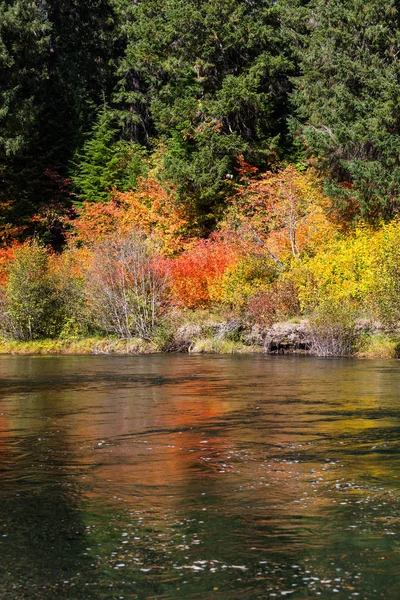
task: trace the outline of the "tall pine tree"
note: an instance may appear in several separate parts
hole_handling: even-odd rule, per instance
[[[30,217],[42,207],[55,202],[59,205],[69,201],[68,180],[70,163],[77,149],[82,145],[85,131],[90,128],[98,107],[111,92],[113,87],[112,62],[114,49],[113,10],[109,0],[88,0],[84,3],[77,0],[2,0],[0,4],[0,207],[2,202],[8,209],[7,218],[21,224],[29,222]],[[9,202],[13,202],[13,209],[9,211]]]
[[[227,188],[226,174],[235,174],[235,156],[244,153],[254,163],[265,163],[272,152],[283,146],[288,108],[289,75],[294,73],[291,48],[283,34],[280,3],[270,0],[148,0],[132,3],[125,0],[115,0],[119,10],[121,26],[127,41],[126,53],[119,67],[120,82],[116,99],[126,138],[148,144],[156,138],[164,149],[163,174],[174,183],[183,195],[193,197],[205,219],[210,212],[214,214]]]
[[[302,56],[302,75],[297,81],[295,100],[298,108],[301,136],[311,154],[317,157],[320,166],[328,176],[328,189],[340,202],[349,201],[359,207],[359,214],[370,219],[389,218],[398,212],[400,204],[400,9],[397,0],[313,0],[309,10],[310,34]]]

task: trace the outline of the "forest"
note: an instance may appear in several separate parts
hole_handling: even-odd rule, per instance
[[[0,351],[132,351],[205,351],[228,352],[263,351],[266,333],[279,323],[306,326],[308,345],[315,354],[397,357],[400,344],[400,4],[394,0],[91,0],[0,0]]]

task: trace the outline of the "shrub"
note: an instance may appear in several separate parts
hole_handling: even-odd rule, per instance
[[[249,303],[248,310],[250,318],[257,324],[263,326],[269,326],[276,322],[298,315],[300,312],[300,305],[297,290],[294,284],[288,280],[281,280],[273,283],[265,290],[260,292],[251,299]]]
[[[232,265],[227,267],[221,278],[216,280],[210,288],[210,296],[214,300],[230,306],[235,311],[241,311],[247,304],[250,297],[255,295],[268,284],[272,282],[277,275],[277,269],[275,264],[270,258],[263,256],[254,256],[248,255],[244,257],[239,257],[238,261]]]
[[[187,308],[206,308],[214,302],[219,301],[219,295],[221,291],[220,283],[227,268],[235,264],[238,259],[237,253],[233,247],[222,239],[216,236],[207,240],[200,240],[192,247],[170,262],[170,270],[173,298],[177,305]]]
[[[20,340],[32,340],[44,337],[56,337],[62,328],[65,316],[64,303],[58,292],[56,279],[49,269],[49,251],[34,240],[15,251],[15,260],[11,263],[3,300],[2,327],[3,333]]]
[[[386,324],[390,326],[396,325],[400,320],[400,224],[398,221],[385,226],[380,233],[380,241],[376,256],[370,298],[372,307],[376,312],[379,318]]]
[[[352,354],[355,348],[357,336],[356,337],[355,316],[354,308],[347,304],[337,304],[325,303],[320,305],[310,319],[309,323],[311,342],[311,352],[317,356],[323,357],[334,356],[346,356]]]
[[[384,359],[397,358],[399,357],[400,345],[399,340],[381,332],[371,334],[367,334],[362,337],[357,353],[357,357],[368,358],[377,358]]]
[[[362,307],[368,298],[374,283],[373,267],[376,254],[379,246],[376,232],[369,228],[360,227],[350,235],[339,239],[330,245],[328,250],[320,252],[302,263],[295,264],[289,274],[289,278],[295,283],[299,291],[299,295],[302,311],[310,311],[320,304],[331,303],[337,305],[343,302],[357,304]]]
[[[86,270],[85,277],[84,291],[91,320],[94,326],[104,332],[127,338],[138,336],[146,340],[150,340],[156,327],[162,320],[166,310],[167,282],[166,276],[157,267],[157,257],[155,249],[150,239],[135,231],[121,240],[111,236],[93,247],[93,257]]]

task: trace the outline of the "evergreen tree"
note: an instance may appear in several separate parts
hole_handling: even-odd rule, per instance
[[[119,106],[119,114],[126,138],[147,144],[156,137],[165,150],[163,163],[165,176],[176,184],[180,192],[195,199],[204,215],[210,210],[214,211],[227,189],[226,174],[234,173],[236,155],[246,153],[252,162],[265,162],[273,151],[282,146],[288,109],[289,76],[294,68],[291,50],[282,33],[280,5],[273,0],[147,0],[133,3],[122,0],[116,0],[122,29],[127,39],[126,53],[119,67],[120,83],[115,99]]]
[[[144,174],[146,151],[143,147],[133,143],[129,143],[119,140],[117,135],[118,129],[113,122],[112,114],[105,105],[100,112],[91,134],[84,144],[82,152],[77,155],[75,169],[72,179],[80,200],[89,202],[104,201],[109,199],[110,192],[115,186],[121,192],[136,186],[138,176]]]
[[[295,100],[302,123],[300,127],[302,137],[310,152],[318,158],[319,163],[331,180],[328,190],[339,200],[347,200],[359,207],[359,212],[370,219],[391,217],[398,211],[400,191],[400,20],[399,3],[395,0],[329,0],[316,0],[310,4],[309,20],[310,32],[301,63],[302,75],[297,81]]]
[[[83,141],[85,132],[95,116],[97,108],[111,92],[114,83],[111,66],[114,46],[113,11],[109,0],[52,0],[2,0],[0,4],[0,153],[0,204],[13,202],[13,209],[7,213],[13,222],[29,224],[29,219],[41,207],[50,203],[69,203],[68,178],[71,160]]]
[[[0,155],[4,162],[4,157],[15,154],[23,148],[31,137],[35,128],[42,104],[41,92],[48,75],[47,63],[46,58],[50,36],[51,27],[47,19],[41,2],[28,2],[24,0],[2,0],[0,4]]]

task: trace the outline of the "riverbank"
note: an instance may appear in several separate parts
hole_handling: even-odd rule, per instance
[[[113,354],[124,355],[141,355],[170,352],[189,353],[198,354],[203,353],[218,354],[263,353],[263,346],[249,346],[239,342],[209,338],[203,338],[196,341],[192,347],[182,350],[165,350],[155,342],[150,342],[139,339],[127,340],[117,340],[106,338],[84,338],[79,340],[48,339],[25,342],[12,340],[0,340],[0,355],[109,355]]]
[[[381,330],[379,325],[359,321],[352,333],[351,350],[346,353],[339,351],[338,340],[343,333],[331,328],[319,335],[306,319],[289,321],[262,328],[244,323],[238,319],[226,320],[208,318],[199,323],[187,322],[173,330],[163,331],[150,342],[139,338],[129,339],[121,339],[109,337],[93,337],[45,339],[30,341],[19,341],[7,339],[0,339],[0,354],[23,355],[142,355],[158,353],[221,354],[298,354],[316,356],[351,356],[361,358],[376,358],[391,359],[400,357],[400,345],[398,333]]]

